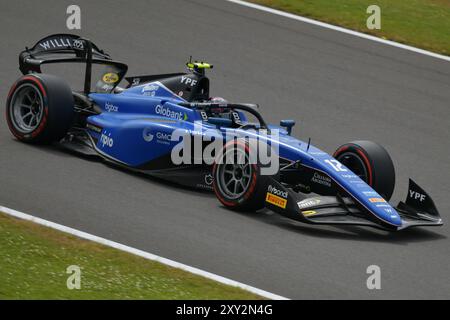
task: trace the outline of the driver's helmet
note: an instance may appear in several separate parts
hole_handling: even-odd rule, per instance
[[[211,103],[227,103],[229,102],[225,99],[221,97],[211,97],[210,100]]]
[[[211,112],[210,116],[217,117],[226,118],[230,118],[230,111],[223,111],[219,106],[219,108],[211,110]],[[227,100],[221,97],[211,97],[209,101],[210,103],[221,104],[227,104],[228,102]]]

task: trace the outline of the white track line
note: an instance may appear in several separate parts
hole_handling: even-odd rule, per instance
[[[381,43],[410,51],[421,54],[448,61],[450,61],[450,57],[414,47],[406,45],[396,42],[380,38],[359,32],[340,27],[308,18],[278,10],[267,7],[260,5],[240,0],[224,0],[226,1],[259,10],[288,18],[322,27],[330,29],[366,39]]]
[[[36,217],[22,212],[5,207],[0,206],[0,211],[11,216],[21,219],[29,221],[54,229],[88,240],[129,253],[179,269],[207,278],[218,282],[245,290],[265,298],[275,300],[288,300],[288,298],[278,295],[250,286],[221,276],[193,267],[168,259],[131,247],[109,240],[81,231],[62,225]]]

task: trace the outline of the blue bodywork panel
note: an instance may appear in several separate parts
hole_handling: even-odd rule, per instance
[[[201,135],[208,131],[223,135],[228,131],[232,131],[238,136],[240,129],[224,128],[219,129],[203,120],[201,111],[179,105],[186,101],[171,91],[159,82],[155,81],[130,88],[119,94],[99,94],[93,93],[88,96],[103,110],[102,114],[89,116],[88,123],[97,130],[88,130],[95,143],[97,151],[104,156],[132,168],[138,168],[156,159],[169,155],[178,141],[172,141],[171,136],[175,129],[184,129],[194,135]],[[402,221],[396,210],[365,182],[331,156],[317,148],[291,136],[282,128],[275,126],[270,127],[280,129],[279,141],[270,141],[274,145],[278,144],[279,157],[292,162],[300,160],[303,166],[313,168],[331,179],[350,194],[354,199],[379,219],[394,226],[401,226]],[[241,122],[246,122],[245,114],[239,113]]]

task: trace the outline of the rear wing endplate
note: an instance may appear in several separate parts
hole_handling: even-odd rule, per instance
[[[68,34],[54,34],[46,37],[40,40],[31,48],[27,48],[19,54],[19,69],[24,75],[32,72],[41,73],[41,65],[52,63],[77,62],[86,63],[85,83],[84,90],[87,95],[90,90],[92,63],[110,65],[115,67],[120,70],[116,84],[118,84],[125,74],[128,68],[126,64],[117,61],[113,61],[107,53],[100,49],[93,43],[89,40],[76,35]]]

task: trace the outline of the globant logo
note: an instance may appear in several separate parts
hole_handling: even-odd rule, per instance
[[[156,114],[164,116],[171,119],[180,120],[187,120],[188,117],[186,113],[175,111],[171,110],[170,108],[159,105],[157,105],[155,109]]]

